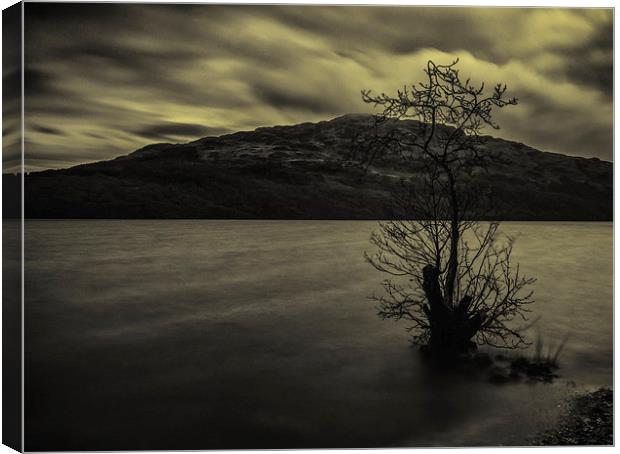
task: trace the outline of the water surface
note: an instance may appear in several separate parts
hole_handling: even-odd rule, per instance
[[[553,422],[560,402],[574,392],[612,384],[612,227],[611,223],[505,223],[504,232],[520,235],[513,253],[525,272],[538,278],[533,317],[542,316],[530,334],[542,333],[548,345],[570,336],[561,358],[560,379],[552,384],[515,383],[498,386],[489,383],[485,375],[438,371],[424,362],[409,342],[403,325],[379,320],[368,295],[380,290],[381,275],[362,260],[376,222],[314,221],[117,221],[26,221],[26,317],[26,450],[71,450],[430,446],[522,444],[527,436]]]

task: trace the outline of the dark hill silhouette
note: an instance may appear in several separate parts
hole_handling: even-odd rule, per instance
[[[376,161],[360,181],[361,170],[347,161],[356,134],[369,128],[373,119],[367,115],[347,115],[327,121],[286,126],[263,127],[252,131],[205,138],[185,144],[153,144],[112,160],[80,165],[67,169],[31,173],[26,177],[25,212],[27,218],[274,218],[297,219],[379,219],[388,216],[386,208],[391,188],[402,179],[415,174],[416,170],[395,156]],[[613,164],[603,161],[543,152],[522,144],[491,137],[485,137],[485,152],[494,157],[487,173],[474,175],[471,179],[483,179],[492,189],[496,203],[495,218],[510,220],[612,220]],[[416,127],[416,122],[391,121],[386,128]],[[4,184],[11,185],[14,177],[4,175]]]

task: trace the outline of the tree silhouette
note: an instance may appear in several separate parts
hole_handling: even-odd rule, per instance
[[[366,167],[383,153],[397,153],[416,169],[416,176],[393,195],[394,214],[391,220],[380,223],[379,231],[372,234],[371,241],[377,249],[365,257],[375,268],[391,276],[383,282],[384,294],[372,296],[378,303],[379,315],[385,319],[408,320],[414,342],[428,345],[433,351],[450,352],[467,350],[476,344],[486,344],[498,347],[515,348],[528,344],[514,320],[527,320],[532,293],[528,288],[535,280],[522,275],[519,266],[511,263],[514,238],[498,239],[498,221],[480,222],[490,214],[490,196],[481,187],[473,187],[471,175],[484,172],[489,157],[483,153],[481,132],[486,126],[499,129],[492,116],[493,109],[517,104],[517,98],[506,98],[506,86],[498,84],[487,94],[484,83],[475,87],[469,79],[461,81],[456,61],[447,65],[438,65],[429,60],[425,69],[426,81],[399,89],[395,96],[362,91],[363,101],[383,110],[375,118],[374,135],[366,140]],[[394,120],[418,120],[400,122]]]

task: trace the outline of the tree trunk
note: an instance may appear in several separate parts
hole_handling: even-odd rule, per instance
[[[446,172],[448,176],[449,186],[449,194],[451,209],[450,249],[447,267],[446,286],[446,302],[449,307],[454,308],[454,298],[458,268],[458,247],[460,238],[459,223],[459,208],[458,197],[456,191],[455,181],[450,169],[446,168]]]
[[[472,298],[467,295],[454,307],[449,307],[443,299],[439,282],[440,272],[434,265],[426,265],[423,270],[423,287],[428,303],[424,308],[430,324],[430,337],[428,346],[434,353],[441,354],[461,353],[475,348],[475,344],[471,340],[479,330],[484,318],[478,313],[470,314],[469,307]]]

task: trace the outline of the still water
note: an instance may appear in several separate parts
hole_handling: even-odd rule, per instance
[[[523,271],[537,278],[532,318],[541,317],[530,333],[531,340],[541,333],[546,344],[552,346],[569,336],[560,360],[560,378],[551,384],[521,382],[493,385],[484,374],[439,371],[424,362],[415,348],[410,347],[404,325],[380,320],[368,295],[380,290],[381,275],[362,260],[376,222],[342,221],[110,221],[26,221],[25,280],[26,315],[25,362],[26,450],[67,450],[339,447],[517,445],[553,422],[563,401],[573,393],[612,384],[612,223],[504,223],[501,231],[519,236],[513,252]]]

